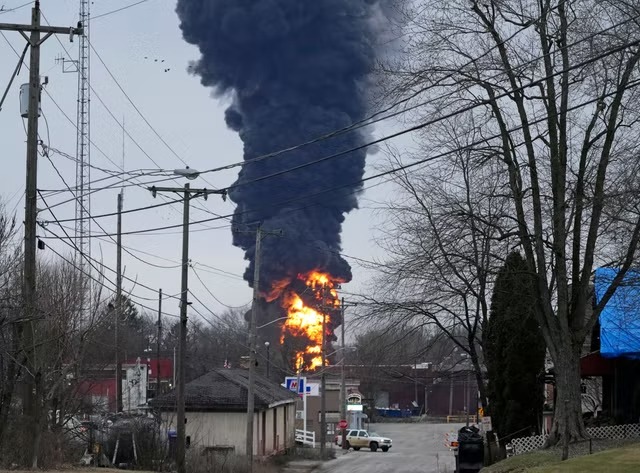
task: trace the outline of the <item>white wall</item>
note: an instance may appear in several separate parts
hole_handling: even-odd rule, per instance
[[[186,435],[191,437],[191,447],[233,446],[235,454],[244,455],[246,451],[246,413],[240,412],[186,412]],[[281,405],[265,411],[264,433],[265,439],[263,453],[263,411],[256,413],[254,417],[254,455],[270,454],[293,446],[295,441],[295,403],[285,405]],[[176,428],[175,419],[175,413],[163,413],[163,420],[167,425],[167,429]],[[276,437],[274,439],[274,412],[277,412]],[[285,415],[286,417],[286,436],[285,433]]]

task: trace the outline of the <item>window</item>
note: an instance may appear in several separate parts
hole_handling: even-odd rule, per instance
[[[358,436],[361,437],[368,437],[368,435],[366,431],[359,431],[359,432]]]

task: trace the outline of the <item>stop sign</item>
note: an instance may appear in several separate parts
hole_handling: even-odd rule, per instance
[[[347,421],[343,419],[339,421],[338,426],[341,429],[345,429],[348,425]]]

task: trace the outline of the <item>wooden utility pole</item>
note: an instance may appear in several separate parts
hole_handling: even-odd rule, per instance
[[[71,39],[75,35],[83,34],[82,24],[76,28],[45,26],[40,25],[40,1],[36,0],[32,9],[31,25],[0,23],[0,31],[17,31],[25,38],[30,48],[29,91],[27,131],[26,174],[24,236],[24,261],[22,294],[25,311],[22,322],[18,328],[18,332],[21,336],[21,344],[27,368],[26,385],[24,404],[28,422],[33,428],[32,468],[37,468],[43,408],[40,404],[42,393],[41,381],[43,376],[35,358],[35,347],[33,319],[36,315],[36,260],[37,194],[38,120],[40,113],[40,96],[41,92],[40,73],[40,45],[53,34],[69,34]],[[25,32],[31,32],[28,37]],[[41,39],[41,33],[46,34]]]
[[[159,289],[158,311],[157,330],[157,338],[156,361],[156,396],[162,394],[160,387],[160,356],[162,333],[162,289]]]
[[[345,318],[345,311],[347,307],[352,307],[357,306],[357,303],[351,303],[345,302],[344,298],[342,298],[340,307],[342,320],[341,329],[341,350],[342,354],[341,359],[341,379],[340,402],[340,412],[341,420],[346,420],[347,415],[346,404],[347,399],[346,392],[346,375],[345,371],[346,357],[345,352],[346,348],[345,343],[345,327],[346,323]],[[346,442],[346,437],[347,429],[342,429],[342,444],[341,442],[342,449],[347,449]]]
[[[345,365],[346,361],[345,350],[345,303],[344,298],[341,298],[341,316],[342,320],[341,327],[341,377],[340,402],[340,420],[346,420],[346,380]],[[346,427],[341,430],[341,447],[345,450],[347,449],[346,442]]]
[[[121,361],[119,355],[119,327],[122,316],[122,224],[123,194],[121,190],[117,196],[117,250],[116,273],[116,296],[114,330],[115,355],[116,405],[116,412],[120,412],[123,410],[122,387],[122,382]]]
[[[183,231],[182,254],[181,287],[180,310],[179,338],[176,389],[177,413],[177,436],[176,461],[178,473],[186,473],[185,457],[186,441],[185,396],[185,370],[187,327],[188,289],[189,249],[189,218],[190,200],[203,195],[206,200],[209,194],[220,194],[226,197],[226,190],[196,189],[191,189],[189,184],[185,184],[184,188],[152,187],[148,188],[154,197],[160,192],[183,193]]]
[[[326,457],[326,432],[327,428],[326,419],[326,322],[327,314],[326,295],[327,289],[325,285],[323,288],[321,314],[322,312],[322,330],[321,355],[322,359],[321,376],[321,417],[320,422],[321,426],[320,435],[320,456],[323,461]]]
[[[255,385],[256,335],[256,323],[259,299],[260,277],[261,244],[263,235],[261,226],[259,226],[256,232],[256,237],[254,265],[253,297],[250,322],[249,357],[249,367],[247,405],[246,447],[246,454],[249,460],[249,465],[250,471],[253,471],[253,445],[254,421],[255,399],[254,391]]]
[[[282,236],[282,230],[266,231],[259,225],[256,231],[256,243],[254,257],[254,270],[253,297],[249,329],[250,333],[249,338],[249,369],[247,399],[246,442],[246,454],[248,458],[250,472],[253,472],[253,453],[255,402],[255,382],[256,346],[257,330],[256,323],[259,304],[260,292],[260,267],[262,239],[267,235],[271,235]]]

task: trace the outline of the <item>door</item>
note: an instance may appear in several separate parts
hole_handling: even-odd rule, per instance
[[[357,446],[362,447],[367,447],[369,443],[368,438],[368,433],[363,430],[359,430],[358,435]]]
[[[356,430],[349,430],[347,433],[347,437],[346,439],[352,447],[353,446],[357,446],[357,439],[358,431]]]

